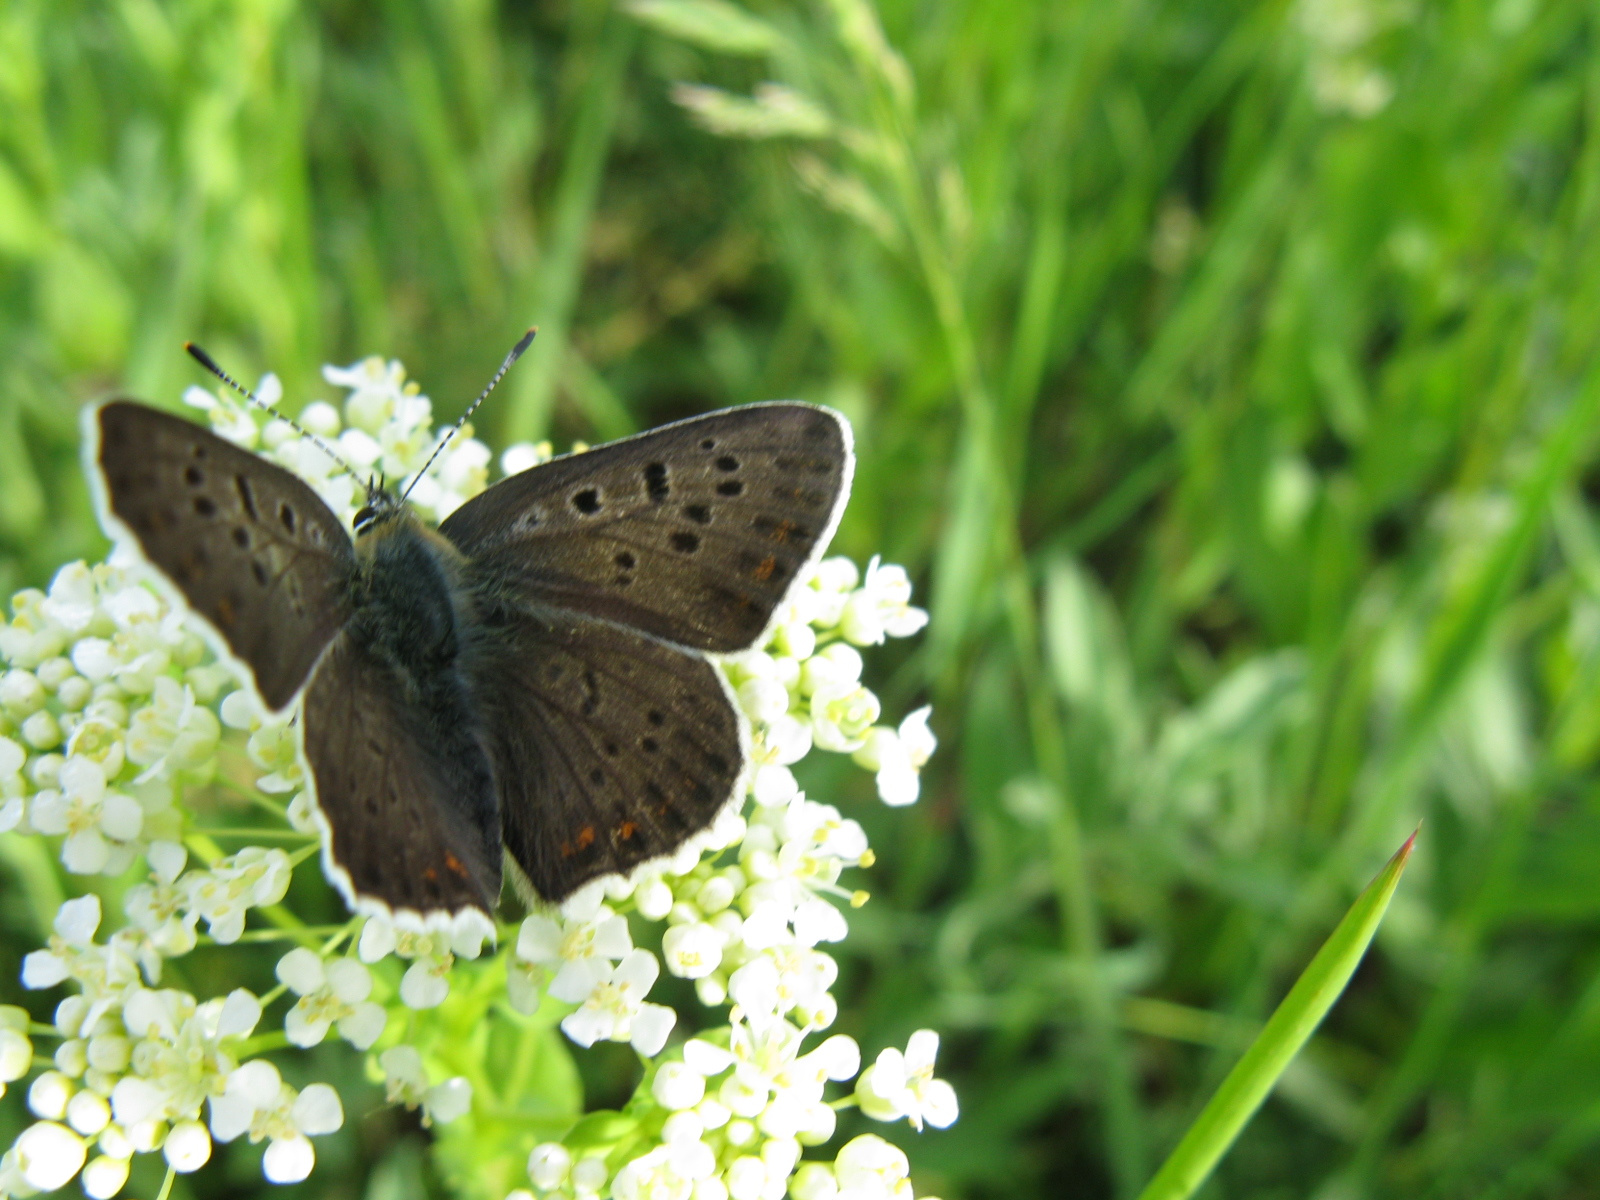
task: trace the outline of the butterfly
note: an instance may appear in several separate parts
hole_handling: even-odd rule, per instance
[[[91,406],[83,414],[85,468],[105,532],[154,567],[156,584],[199,616],[211,644],[274,714],[300,704],[296,726],[322,839],[324,870],[352,909],[416,928],[443,927],[469,913],[493,914],[505,872],[539,898],[557,903],[589,881],[671,853],[744,794],[750,732],[715,657],[759,646],[789,589],[825,551],[847,499],[854,466],[851,426],[824,407],[783,401],[720,410],[546,462],[497,482],[432,528],[375,482],[350,530],[301,478],[189,421],[128,399]]]

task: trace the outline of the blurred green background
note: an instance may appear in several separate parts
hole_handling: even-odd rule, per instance
[[[1354,894],[1421,819],[1420,847],[1377,944],[1329,1021],[1207,1187],[1208,1197],[1582,1197],[1600,1194],[1600,463],[1600,60],[1596,9],[1572,0],[1207,2],[904,0],[858,3],[589,3],[8,0],[0,7],[0,589],[42,583],[63,560],[102,552],[76,464],[74,407],[113,391],[171,404],[198,375],[179,347],[193,337],[245,378],[278,371],[292,407],[326,394],[320,363],[397,356],[452,417],[530,321],[544,332],[477,423],[487,438],[603,439],[719,405],[790,396],[833,404],[855,421],[862,465],[838,549],[907,563],[934,618],[917,648],[871,661],[892,713],[931,699],[942,744],[916,810],[883,811],[858,773],[806,781],[867,823],[881,858],[844,955],[842,1027],[872,1049],[933,1025],[964,1110],[951,1131],[906,1135],[920,1191],[962,1198],[1130,1197],[1159,1162]],[[380,1115],[356,1121],[304,1189],[271,1190],[249,1166],[180,1182],[190,1195],[298,1194],[396,1200],[443,1194],[418,1159],[421,1132]],[[597,1103],[626,1097],[632,1063],[606,1057],[585,1068]],[[38,940],[31,916],[2,903],[8,964]]]

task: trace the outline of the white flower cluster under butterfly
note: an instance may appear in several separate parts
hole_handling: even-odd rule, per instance
[[[342,1104],[326,1083],[295,1091],[268,1060],[252,1056],[264,1008],[283,1000],[282,1039],[304,1049],[335,1035],[365,1053],[390,1102],[420,1109],[425,1124],[471,1119],[474,1091],[426,1017],[448,1001],[463,959],[476,969],[503,962],[505,1003],[526,1014],[551,1001],[568,1007],[559,1024],[573,1042],[624,1041],[653,1061],[626,1120],[609,1124],[606,1142],[544,1143],[529,1158],[526,1197],[724,1200],[911,1197],[904,1154],[871,1134],[849,1141],[832,1159],[801,1161],[804,1151],[833,1137],[836,1109],[853,1104],[873,1119],[945,1126],[957,1116],[953,1090],[932,1075],[937,1036],[923,1030],[861,1072],[860,1051],[848,1036],[823,1036],[836,1016],[834,960],[818,947],[846,937],[845,908],[867,899],[839,883],[843,871],[873,861],[860,825],[801,793],[790,767],[814,749],[847,754],[876,774],[879,794],[891,806],[913,803],[934,740],[925,707],[891,728],[862,679],[861,647],[917,632],[926,621],[901,567],[826,559],[792,592],[767,644],[724,663],[755,736],[751,797],[666,860],[586,887],[557,910],[529,916],[485,958],[486,922],[424,935],[369,918],[319,940],[280,908],[294,868],[316,855],[315,833],[288,719],[266,719],[188,623],[145,584],[142,564],[119,559],[63,567],[47,592],[19,592],[0,640],[0,830],[55,838],[68,875],[113,877],[121,886],[122,921],[106,921],[94,893],[62,904],[47,947],[26,957],[24,987],[71,989],[55,1010],[53,1059],[34,1051],[24,1010],[0,1006],[0,1090],[41,1067],[26,1092],[36,1121],[0,1159],[0,1197],[34,1195],[77,1179],[91,1198],[118,1195],[135,1154],[161,1152],[174,1171],[197,1170],[220,1141],[267,1142],[262,1171],[274,1183],[305,1179],[316,1159],[311,1139],[341,1127]],[[349,392],[341,407],[316,401],[299,419],[357,469],[407,481],[437,445],[430,404],[396,363],[372,359],[324,374]],[[219,432],[304,476],[348,524],[362,495],[358,481],[284,421],[259,422],[234,396],[191,389],[186,398]],[[277,961],[279,987],[259,998],[243,988],[209,1000],[160,986],[163,962],[209,942],[239,943],[251,912],[264,935],[298,943]],[[186,801],[185,791],[225,777],[226,729],[235,730],[256,782],[248,801],[277,814],[293,852],[251,844],[226,854]],[[410,494],[423,513],[440,520],[487,485],[491,454],[465,429]],[[727,1019],[667,1051],[678,1013],[647,998],[664,965]],[[551,457],[549,444],[510,447],[500,464],[510,474]],[[628,917],[651,928],[651,946],[634,945]],[[271,404],[282,391],[270,375],[257,390]],[[854,1080],[853,1091],[829,1101],[827,1088]]]

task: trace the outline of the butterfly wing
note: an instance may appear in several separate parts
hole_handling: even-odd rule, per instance
[[[846,500],[854,463],[849,425],[833,411],[802,403],[773,403],[735,408],[680,422],[538,466],[498,483],[454,512],[439,529],[487,575],[534,607],[561,608],[633,627],[667,641],[704,651],[729,652],[749,647],[761,634],[791,583],[826,547]]]
[[[285,708],[307,678],[320,653],[349,615],[349,586],[355,564],[352,545],[340,522],[310,487],[285,470],[191,422],[131,401],[113,401],[85,413],[87,470],[104,523],[115,538],[137,547],[220,636],[219,648],[249,669],[261,698],[273,711]]]
[[[498,786],[505,846],[541,897],[558,902],[590,879],[666,854],[710,824],[739,786],[743,765],[741,721],[721,672],[704,658],[615,624],[486,598],[480,601],[481,642],[465,664],[484,724],[484,737]]]
[[[325,824],[324,867],[355,911],[372,911],[374,900],[390,911],[422,915],[473,907],[491,913],[499,895],[501,854],[492,775],[473,731],[460,723],[443,724],[429,716],[395,672],[350,629],[333,640],[306,689],[301,735],[317,807]]]

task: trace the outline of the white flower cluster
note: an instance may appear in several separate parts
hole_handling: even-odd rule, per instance
[[[226,670],[210,659],[203,642],[127,565],[63,566],[46,592],[26,590],[13,597],[13,617],[0,631],[0,830],[61,836],[60,860],[72,874],[122,874],[151,844],[176,844],[183,820],[173,803],[175,782],[206,777],[214,765],[221,724],[209,705],[229,678]]]
[[[658,1063],[645,1093],[661,1119],[654,1144],[629,1147],[622,1166],[612,1176],[604,1148],[586,1147],[579,1153],[560,1143],[540,1144],[527,1164],[534,1194],[550,1200],[575,1200],[606,1195],[623,1200],[780,1200],[785,1194],[819,1200],[911,1200],[908,1165],[902,1152],[871,1134],[852,1139],[830,1162],[801,1159],[805,1149],[827,1142],[836,1130],[836,1106],[825,1101],[826,1084],[851,1080],[861,1065],[856,1041],[836,1034],[805,1052],[806,1031],[780,1018],[753,1023],[735,1008],[726,1043],[697,1037],[684,1044],[681,1057]],[[947,1083],[931,1078],[937,1035],[926,1029],[915,1034],[905,1054],[890,1048],[857,1081],[855,1099],[868,1114],[884,1121],[907,1117],[944,1127],[956,1118],[955,1096]],[[918,1070],[908,1077],[903,1068],[915,1059]],[[647,1108],[636,1098],[629,1111]]]
[[[423,934],[371,916],[315,938],[280,909],[295,866],[316,854],[316,831],[289,713],[270,718],[131,559],[104,564],[65,566],[47,591],[19,592],[0,631],[0,830],[56,838],[68,873],[118,877],[124,922],[100,943],[101,901],[89,894],[62,904],[49,945],[24,960],[25,988],[68,987],[54,1014],[55,1059],[36,1059],[23,1010],[0,1007],[0,1091],[38,1066],[27,1100],[37,1119],[0,1159],[0,1198],[57,1188],[76,1178],[91,1198],[118,1194],[135,1153],[162,1153],[173,1172],[202,1166],[218,1141],[268,1142],[262,1170],[275,1183],[305,1179],[316,1158],[310,1139],[341,1127],[343,1106],[325,1083],[294,1090],[269,1061],[250,1056],[264,1005],[284,1000],[283,1033],[260,1041],[308,1049],[335,1035],[363,1054],[391,1103],[419,1109],[426,1125],[472,1114],[475,1091],[457,1047],[444,1047],[428,1019],[449,1000],[463,959],[474,972],[467,997],[503,965],[506,1004],[527,1014],[548,1000],[564,1006],[560,1026],[574,1043],[627,1042],[653,1063],[611,1144],[543,1144],[527,1164],[539,1196],[719,1200],[910,1197],[905,1156],[877,1137],[856,1137],[831,1160],[801,1158],[834,1135],[836,1109],[852,1105],[876,1120],[945,1126],[957,1116],[954,1092],[932,1074],[937,1037],[922,1030],[863,1070],[855,1041],[823,1032],[835,1021],[837,963],[821,948],[847,936],[846,911],[868,897],[841,884],[842,871],[874,861],[861,825],[802,793],[791,767],[814,749],[848,755],[876,775],[879,796],[893,806],[917,799],[920,770],[936,746],[924,707],[893,727],[862,680],[861,648],[915,633],[926,623],[903,569],[872,560],[864,574],[842,557],[821,561],[787,599],[765,646],[722,662],[754,735],[750,796],[668,858],[588,886],[555,911],[534,912],[486,958],[487,920]],[[324,375],[349,391],[341,407],[316,401],[299,418],[343,463],[281,419],[262,422],[234,395],[189,390],[218,432],[302,475],[348,524],[369,473],[408,482],[439,443],[428,403],[397,363],[371,359]],[[209,941],[240,944],[250,912],[270,927],[250,936],[296,942],[277,962],[278,989],[258,998],[242,988],[207,1000],[160,985],[163,963]],[[216,765],[222,740],[241,747],[256,779],[248,800],[281,825],[266,836],[292,848],[249,845],[225,854],[183,803],[185,785],[232,779]],[[464,429],[417,482],[410,499],[437,520],[486,486],[490,452]],[[723,1022],[668,1050],[678,1013],[647,998],[663,970],[689,980],[708,1009],[732,1006]],[[551,457],[547,444],[510,447],[500,461],[508,474]],[[258,393],[275,405],[282,388],[268,375]]]
[[[102,916],[98,897],[92,894],[63,903],[48,948],[28,954],[23,967],[23,985],[43,989],[70,980],[80,989],[57,1005],[53,1032],[61,1039],[50,1068],[35,1078],[28,1092],[28,1104],[38,1119],[0,1159],[0,1195],[25,1195],[57,1189],[79,1174],[84,1191],[93,1198],[114,1197],[126,1182],[133,1154],[160,1150],[174,1172],[195,1171],[209,1159],[214,1141],[227,1142],[247,1132],[253,1142],[270,1138],[263,1171],[275,1183],[305,1179],[315,1159],[309,1137],[334,1132],[344,1120],[337,1096],[327,1085],[314,1084],[299,1093],[281,1081],[274,1066],[260,1059],[239,1063],[239,1046],[254,1030],[263,1012],[259,999],[243,988],[203,1003],[185,991],[145,987],[139,964],[142,933],[132,926],[116,933],[104,944],[94,941]],[[8,1057],[20,1049],[0,1035],[0,1075],[15,1064]]]

